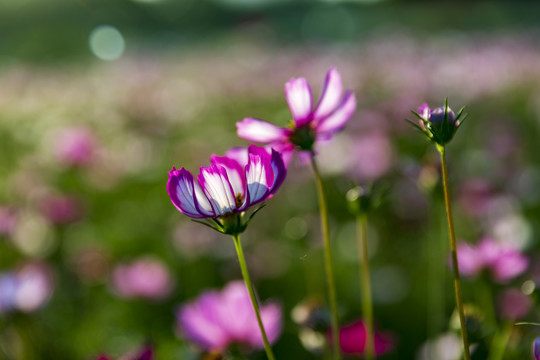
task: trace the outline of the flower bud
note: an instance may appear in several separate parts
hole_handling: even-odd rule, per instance
[[[418,129],[431,141],[443,148],[453,137],[457,130],[462,124],[466,117],[463,113],[464,107],[456,114],[448,107],[448,103],[446,99],[445,105],[431,110],[427,104],[424,104],[418,108],[417,112],[412,112],[421,120],[419,125],[409,121],[411,123]]]
[[[449,108],[447,106],[447,110],[445,115],[445,111],[445,107],[439,107],[435,109],[429,114],[428,121],[434,125],[438,126],[444,123],[445,116],[446,116],[447,123],[451,125],[455,125],[456,120],[456,116],[454,112]]]

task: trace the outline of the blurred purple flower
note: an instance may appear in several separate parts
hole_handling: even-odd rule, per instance
[[[14,228],[17,222],[17,212],[13,208],[2,206],[0,206],[0,236],[6,236],[10,235]]]
[[[50,222],[59,225],[71,223],[81,219],[83,215],[83,206],[80,200],[76,197],[65,195],[55,195],[46,197],[41,203],[40,207],[43,214]]]
[[[261,120],[252,118],[246,118],[242,121],[237,123],[237,133],[239,137],[253,142],[270,144],[275,149],[285,154],[287,160],[295,148],[305,151],[312,152],[315,144],[320,141],[329,140],[333,134],[342,129],[355,112],[356,108],[356,97],[350,90],[343,94],[343,87],[341,77],[338,71],[333,66],[327,73],[325,83],[318,103],[313,109],[313,98],[310,85],[305,78],[293,78],[285,84],[285,94],[293,119],[290,126],[286,128],[282,128]]]
[[[535,358],[535,360],[540,360],[540,337],[538,338],[536,338],[533,343],[533,354]]]
[[[508,245],[504,245],[489,238],[485,238],[479,242],[476,246],[463,242],[459,244],[457,249],[460,272],[465,276],[474,276],[484,269],[488,269],[496,282],[504,283],[521,274],[526,270],[529,264],[528,258],[520,252]]]
[[[208,351],[222,351],[235,342],[256,349],[264,349],[263,341],[245,284],[239,281],[229,283],[221,292],[211,290],[200,295],[196,300],[181,307],[177,314],[179,332],[188,339]],[[261,317],[270,343],[274,343],[280,335],[281,329],[281,307],[275,303],[268,303],[261,306]]]
[[[171,291],[173,287],[173,281],[168,270],[160,260],[147,256],[135,260],[130,263],[117,265],[113,270],[112,279],[112,285],[114,290],[120,297],[127,298],[144,298],[154,300],[159,300],[165,298]]]
[[[53,289],[53,277],[50,269],[46,264],[35,262],[31,262],[24,265],[19,270],[0,273],[0,313],[8,312],[14,310],[25,312],[31,312],[36,310],[42,306],[49,298]]]
[[[91,162],[95,154],[95,150],[96,144],[94,134],[89,129],[83,128],[73,128],[64,130],[60,135],[56,143],[55,151],[59,161],[67,165],[85,165]]]
[[[174,168],[169,174],[167,189],[171,200],[177,209],[184,214],[192,218],[219,218],[235,213],[241,213],[251,206],[262,202],[272,197],[284,180],[286,175],[286,170],[281,155],[273,149],[271,155],[263,148],[251,145],[248,149],[248,160],[245,165],[233,158],[225,156],[221,157],[214,154],[211,158],[211,167],[202,167],[195,183],[191,173],[184,168],[178,170]]]
[[[347,326],[342,327],[340,330],[340,344],[343,354],[351,354],[363,355],[365,350],[366,340],[366,331],[365,326],[361,320],[359,320]],[[375,354],[378,356],[388,352],[394,348],[394,341],[393,336],[387,333],[379,333],[375,332],[374,336]]]
[[[531,298],[523,293],[517,289],[507,289],[500,295],[498,301],[498,305],[500,313],[503,318],[511,320],[515,320],[524,317],[530,311],[534,304]]]

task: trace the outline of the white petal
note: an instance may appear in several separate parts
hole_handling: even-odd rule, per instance
[[[201,172],[198,177],[199,183],[201,187],[211,204],[216,216],[221,216],[233,211],[236,207],[236,202],[232,188],[227,178],[225,169],[216,165],[213,165],[207,168],[201,168]]]

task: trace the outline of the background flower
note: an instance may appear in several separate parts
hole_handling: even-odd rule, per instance
[[[179,331],[181,335],[208,351],[223,351],[232,344],[239,343],[255,349],[263,349],[264,345],[255,314],[252,307],[246,286],[241,282],[230,282],[221,292],[213,291],[206,291],[195,300],[182,306],[177,313]],[[281,307],[275,303],[266,303],[261,306],[261,317],[270,343],[274,344],[281,332]]]

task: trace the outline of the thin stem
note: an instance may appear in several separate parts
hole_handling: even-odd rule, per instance
[[[362,310],[365,323],[366,333],[365,358],[369,360],[375,359],[373,328],[373,310],[369,263],[368,248],[367,215],[361,215],[356,218],[357,230],[357,235],[359,258],[361,263],[360,272],[362,295]]]
[[[241,270],[252,304],[262,336],[267,357],[270,360],[275,360],[275,357],[273,353],[265,331],[263,323],[260,314],[259,306],[256,298],[252,283],[251,282],[242,248],[239,235],[238,234],[232,235],[235,245]]]
[[[323,237],[325,265],[330,304],[332,337],[334,348],[334,360],[341,360],[341,354],[339,338],[339,328],[336,293],[334,279],[330,241],[328,212],[325,194],[324,191],[321,176],[314,156],[312,154],[311,159],[312,168],[314,172],[319,202],[319,206],[322,237]]]
[[[470,360],[470,354],[466,328],[465,318],[463,306],[458,262],[456,242],[454,228],[449,192],[447,168],[445,150],[444,146],[437,146],[441,156],[442,177],[443,179],[444,195],[449,232],[450,243],[452,258],[452,264],[454,279],[454,283],[456,303],[458,310],[461,328],[461,333],[464,349],[464,356],[465,360]]]

